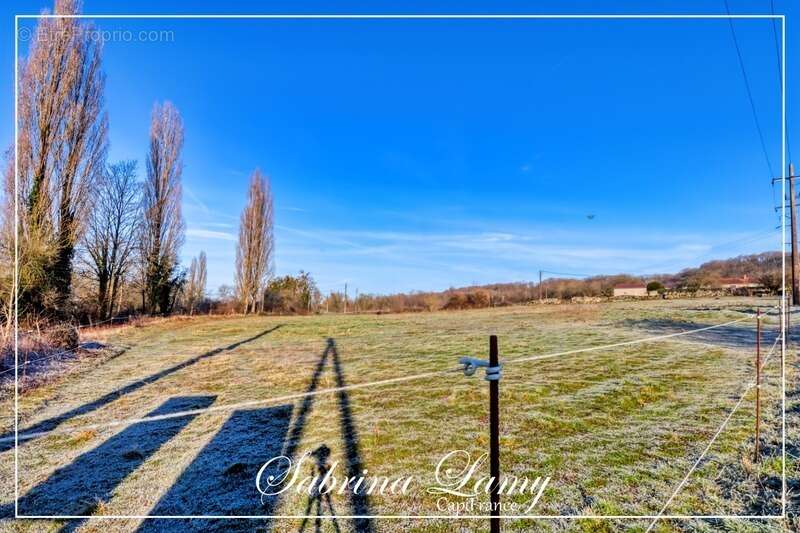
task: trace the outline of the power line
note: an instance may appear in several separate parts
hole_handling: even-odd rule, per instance
[[[773,17],[772,21],[772,25],[777,64],[779,90],[783,91],[783,75],[781,61],[781,55],[776,21]],[[786,142],[786,147],[789,160],[792,160],[789,135],[788,120],[785,116],[785,125],[784,123]],[[772,15],[775,15],[774,4],[774,0],[770,0],[770,10]]]
[[[775,208],[776,215],[778,219],[779,225],[779,229],[782,223],[781,219],[781,215],[779,211],[782,206],[778,206],[777,198],[776,197],[775,184],[776,180],[772,178],[771,182],[771,186],[772,198],[773,206],[777,206]],[[782,204],[785,204],[785,199],[784,197]]]
[[[684,261],[695,261],[708,256],[722,249],[735,245],[740,245],[749,244],[763,240],[768,236],[775,233],[780,228],[775,228],[767,230],[749,234],[733,240],[720,243],[710,246],[706,251],[702,253],[687,259]],[[630,274],[635,275],[649,275],[654,274],[653,270],[657,268],[675,263],[677,260],[667,260],[649,264],[640,268]]]
[[[769,157],[759,119],[757,113],[750,85],[737,36],[734,27],[732,18],[728,18],[729,25],[741,71],[752,113],[765,159],[767,164],[770,176],[775,176]],[[728,0],[724,0],[727,15],[731,15]]]
[[[577,274],[557,272],[542,270],[541,272],[544,274],[549,274],[558,276],[562,276],[582,278],[592,277],[594,275],[584,274]]]

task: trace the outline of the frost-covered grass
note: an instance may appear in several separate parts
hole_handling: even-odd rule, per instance
[[[408,495],[374,496],[356,503],[336,493],[331,502],[338,514],[354,514],[359,508],[375,515],[441,515],[436,496],[427,492],[437,462],[449,451],[463,448],[476,457],[488,449],[488,385],[480,376],[466,377],[457,372],[405,382],[279,402],[266,400],[307,390],[316,376],[316,390],[369,382],[454,367],[460,355],[486,356],[489,334],[498,334],[504,367],[501,385],[501,463],[504,474],[552,478],[534,513],[550,515],[643,515],[657,514],[754,376],[754,320],[691,336],[516,364],[513,359],[670,333],[725,322],[774,303],[767,300],[732,300],[622,302],[610,304],[517,307],[428,314],[176,319],[104,332],[101,340],[122,353],[113,358],[85,359],[67,375],[25,392],[20,399],[21,428],[56,429],[60,433],[24,442],[19,449],[20,492],[25,513],[135,515],[162,514],[260,514],[255,472],[268,459],[289,449],[296,457],[326,445],[343,476],[348,466],[380,476],[415,475],[420,481]],[[754,411],[753,390],[665,514],[755,515],[780,513],[780,358],[777,352],[766,366],[762,400],[762,461],[752,462]],[[504,529],[595,531],[646,528],[649,521],[508,520]],[[484,520],[377,520],[370,524],[377,531],[441,531],[486,529]],[[662,521],[655,530],[695,529],[780,530],[780,521]],[[83,426],[209,405],[218,407],[256,400],[265,402],[156,422],[88,429]],[[13,513],[13,449],[0,453],[0,506]],[[308,498],[293,495],[269,502],[273,514],[302,515]],[[136,519],[79,523],[86,530],[127,531],[141,526]],[[196,529],[254,528],[259,522],[193,522]],[[57,529],[63,522],[21,521],[4,525],[23,530]],[[328,337],[335,339],[341,370],[337,377],[331,353],[319,368]],[[184,529],[189,522],[146,521],[142,529]],[[269,523],[275,531],[299,530],[300,518]],[[768,351],[778,322],[766,319],[764,347]],[[2,418],[0,432],[13,431],[12,419]],[[13,398],[2,399],[4,414],[12,414]],[[790,364],[788,391],[793,392],[794,367]],[[354,526],[350,519],[339,519],[342,530]],[[791,457],[786,467],[795,478],[795,460]],[[521,504],[526,498],[506,498]]]

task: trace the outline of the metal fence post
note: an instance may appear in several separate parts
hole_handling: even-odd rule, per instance
[[[500,482],[499,439],[499,379],[489,380],[490,410],[490,475],[493,480],[490,496],[490,529],[491,533],[500,533],[500,496],[499,492]],[[489,366],[496,368],[499,366],[498,340],[496,335],[490,335]]]
[[[489,428],[490,432],[489,453],[489,460],[491,484],[489,488],[490,496],[490,533],[500,533],[500,469],[499,446],[499,381],[501,377],[501,367],[499,360],[498,340],[496,335],[490,335],[489,361],[464,356],[459,359],[459,364],[464,365],[463,370],[465,376],[472,376],[482,366],[485,370],[485,380],[489,382]]]

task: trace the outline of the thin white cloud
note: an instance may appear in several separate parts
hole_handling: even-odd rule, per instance
[[[232,241],[234,242],[238,239],[234,234],[225,232],[194,228],[189,228],[186,232],[186,236],[197,239],[208,239]]]
[[[467,268],[485,274],[480,278],[488,281],[489,269],[496,274],[502,264],[505,271],[503,277],[523,279],[538,268],[558,267],[564,269],[574,269],[592,274],[649,271],[655,266],[668,266],[674,271],[702,260],[715,250],[721,255],[739,253],[740,247],[729,248],[730,243],[715,244],[707,235],[647,234],[607,231],[589,235],[576,231],[547,231],[524,233],[489,231],[469,233],[451,233],[402,232],[367,230],[305,230],[281,227],[287,234],[282,253],[289,258],[321,261],[325,266],[363,261],[367,256],[374,269],[397,269],[402,266],[432,269],[441,272],[454,272]]]
[[[233,228],[234,226],[233,224],[229,223],[207,222],[203,222],[202,224],[203,226],[221,228]]]
[[[185,184],[183,184],[183,190],[196,206],[200,208],[203,212],[207,214],[211,214],[211,211],[205,203],[201,201],[197,195]]]

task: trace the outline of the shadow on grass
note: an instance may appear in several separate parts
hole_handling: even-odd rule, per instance
[[[298,533],[305,533],[306,527],[313,518],[315,533],[320,533],[322,530],[323,518],[327,512],[331,517],[331,524],[335,533],[339,533],[340,529],[336,516],[338,516],[329,493],[321,489],[320,483],[315,482],[308,497],[303,519]],[[323,444],[310,453],[316,459],[316,474],[322,479],[331,468],[328,461],[331,451],[329,447]]]
[[[178,364],[131,383],[104,395],[97,399],[82,405],[55,417],[45,420],[25,429],[20,431],[21,436],[27,433],[35,433],[51,431],[63,423],[74,417],[92,412],[112,402],[125,395],[129,394],[172,374],[191,366],[202,360],[218,355],[224,352],[233,350],[245,344],[256,340],[278,329],[282,325],[278,325],[272,328],[263,331],[253,336],[230,345],[212,350],[186,360]],[[14,432],[8,432],[0,436],[0,453],[13,449],[14,445]],[[31,438],[19,441],[20,446],[35,438]]]
[[[348,392],[341,389],[337,394],[340,426],[346,461],[346,472],[348,479],[357,478],[363,471],[359,448],[359,438],[353,421]],[[340,388],[346,386],[343,370],[334,339],[329,338],[325,349],[313,373],[307,392],[313,392],[317,388],[320,377],[330,358],[335,376],[336,387]],[[314,403],[314,396],[307,396],[303,401],[295,416],[295,420],[286,442],[283,455],[296,462],[297,451],[305,427],[306,419]],[[367,494],[363,492],[355,492],[349,489],[348,493],[351,509],[351,515],[365,516],[371,513]],[[359,533],[371,533],[375,528],[370,518],[354,518],[353,523],[353,530]],[[311,494],[306,509],[307,513],[316,502],[316,495]],[[320,530],[322,514],[314,516],[316,529]],[[329,518],[337,531],[339,527],[336,518]],[[301,526],[301,531],[305,529],[306,520]],[[322,512],[321,504],[318,511]],[[323,448],[319,447],[315,453]]]
[[[62,516],[67,515],[90,515],[105,501],[109,500],[114,490],[124,479],[141,465],[162,446],[181,431],[197,415],[188,414],[178,417],[139,422],[124,429],[95,448],[79,456],[68,465],[55,471],[45,480],[32,489],[19,500],[19,514],[24,515]],[[189,396],[172,398],[145,416],[152,417],[209,407],[214,401],[216,396]],[[61,531],[72,531],[81,524],[81,520],[72,520]],[[13,503],[0,507],[0,513],[14,515],[14,510]]]
[[[359,440],[353,420],[347,391],[338,391],[341,434],[345,447],[347,477],[352,479],[360,475],[364,470],[359,450]],[[352,515],[366,516],[370,514],[370,509],[367,493],[349,491]],[[328,348],[332,353],[334,370],[336,375],[336,387],[342,387],[346,385],[340,360],[333,339],[329,339]],[[353,522],[354,530],[358,532],[372,532],[374,528],[372,522],[369,518],[356,518]]]
[[[298,464],[299,446],[317,396],[309,395],[304,398],[293,414],[289,406],[235,412],[212,441],[198,456],[149,514],[157,516],[182,515],[252,516],[274,514],[279,507],[280,495],[262,499],[255,485],[257,472],[263,464],[277,456],[283,456]],[[268,519],[203,519],[185,520],[152,518],[144,521],[138,530],[142,533],[160,531],[254,531],[286,531]],[[359,477],[363,471],[358,439],[347,391],[339,391],[337,395],[339,420],[346,461],[347,478]],[[305,514],[314,511],[301,525],[301,532],[312,519],[315,531],[321,531],[324,521],[336,532],[340,528],[332,502],[312,488],[309,492]],[[315,393],[326,368],[333,369],[337,388],[346,386],[343,369],[333,339],[329,339],[326,347],[312,373],[305,393]],[[352,515],[370,515],[368,495],[350,490],[348,494]],[[326,471],[331,449],[323,443],[309,455],[316,459],[314,475]],[[375,527],[369,518],[353,519],[352,530],[361,533],[372,533]],[[264,471],[262,480],[281,473]]]
[[[280,494],[262,498],[255,483],[258,472],[267,461],[282,455],[298,463],[299,447],[316,397],[309,394],[293,412],[292,405],[234,411],[216,434],[180,475],[149,513],[153,518],[144,520],[138,530],[143,533],[159,531],[221,531],[284,530],[267,517],[276,513],[281,497],[279,488],[273,489]],[[20,512],[52,515],[91,514],[113,495],[114,489],[132,472],[187,425],[194,414],[170,419],[140,422],[119,433],[95,449],[81,456],[32,490],[20,502]],[[365,469],[360,455],[358,436],[347,391],[341,390],[336,392],[347,479],[358,479]],[[335,531],[341,531],[331,499],[313,489],[308,491],[307,517],[301,526],[301,532],[311,520],[317,532],[328,526]],[[313,371],[306,393],[318,392],[321,375],[328,369],[334,371],[336,387],[346,387],[343,369],[334,341],[330,338],[324,351]],[[148,416],[206,407],[213,402],[213,397],[189,397],[170,400]],[[351,515],[369,516],[370,508],[367,493],[350,489],[347,493]],[[313,467],[312,475],[327,472],[331,449],[322,443],[308,455],[316,461],[303,463]],[[241,516],[266,516],[262,519],[182,519],[157,517],[186,515]],[[373,533],[374,525],[370,518],[354,518],[350,529],[360,533]],[[286,463],[276,462],[275,469],[262,472],[262,481],[283,474]],[[81,519],[67,522],[62,531],[72,531],[82,524]],[[13,515],[13,506],[0,510]]]
[[[153,516],[209,515],[224,516],[249,516],[274,514],[277,497],[261,499],[255,483],[257,473],[264,463],[281,454],[281,448],[291,420],[292,408],[291,404],[267,408],[234,411],[214,437],[202,450],[150,512]],[[138,532],[176,532],[189,530],[208,531],[250,531],[269,527],[269,520],[247,520],[159,519],[146,519],[139,528]],[[267,479],[271,475],[277,475],[281,472],[277,469],[262,472],[262,479]]]
[[[734,325],[722,326],[717,328],[688,334],[681,337],[682,339],[711,344],[727,348],[738,348],[755,349],[756,343],[756,333],[754,324],[749,327],[742,327]],[[687,321],[667,319],[642,319],[640,320],[626,320],[622,323],[627,327],[643,329],[650,335],[664,335],[694,330],[713,325]],[[766,329],[762,330],[761,347],[769,348],[780,333],[774,328]]]
[[[293,465],[298,463],[299,446],[306,428],[308,418],[315,404],[315,395],[305,396],[295,411],[288,405],[259,409],[235,411],[218,432],[184,471],[149,513],[153,518],[145,519],[138,529],[139,533],[182,531],[254,531],[284,530],[267,517],[277,511],[281,495],[262,497],[255,484],[259,469],[273,458],[283,456],[291,460]],[[357,432],[353,422],[348,393],[341,391],[337,393],[339,420],[345,453],[347,476],[352,478],[362,474]],[[313,512],[301,525],[301,531],[311,519],[317,531],[321,531],[324,519],[335,532],[340,530],[332,500],[312,488],[309,492],[306,513]],[[333,339],[329,339],[326,347],[314,368],[305,392],[313,393],[318,390],[321,377],[327,367],[333,370],[337,387],[346,386],[343,370]],[[366,494],[349,492],[352,515],[370,515],[370,509]],[[330,448],[324,443],[309,454],[316,459],[314,475],[327,471]],[[352,530],[359,532],[370,533],[375,530],[369,518],[354,519]],[[275,470],[264,470],[261,479],[266,480],[272,475],[278,478],[285,472],[286,462],[276,462]],[[198,515],[231,516],[227,519],[184,519],[156,517]],[[265,515],[265,519],[251,518],[236,519],[232,517]]]

